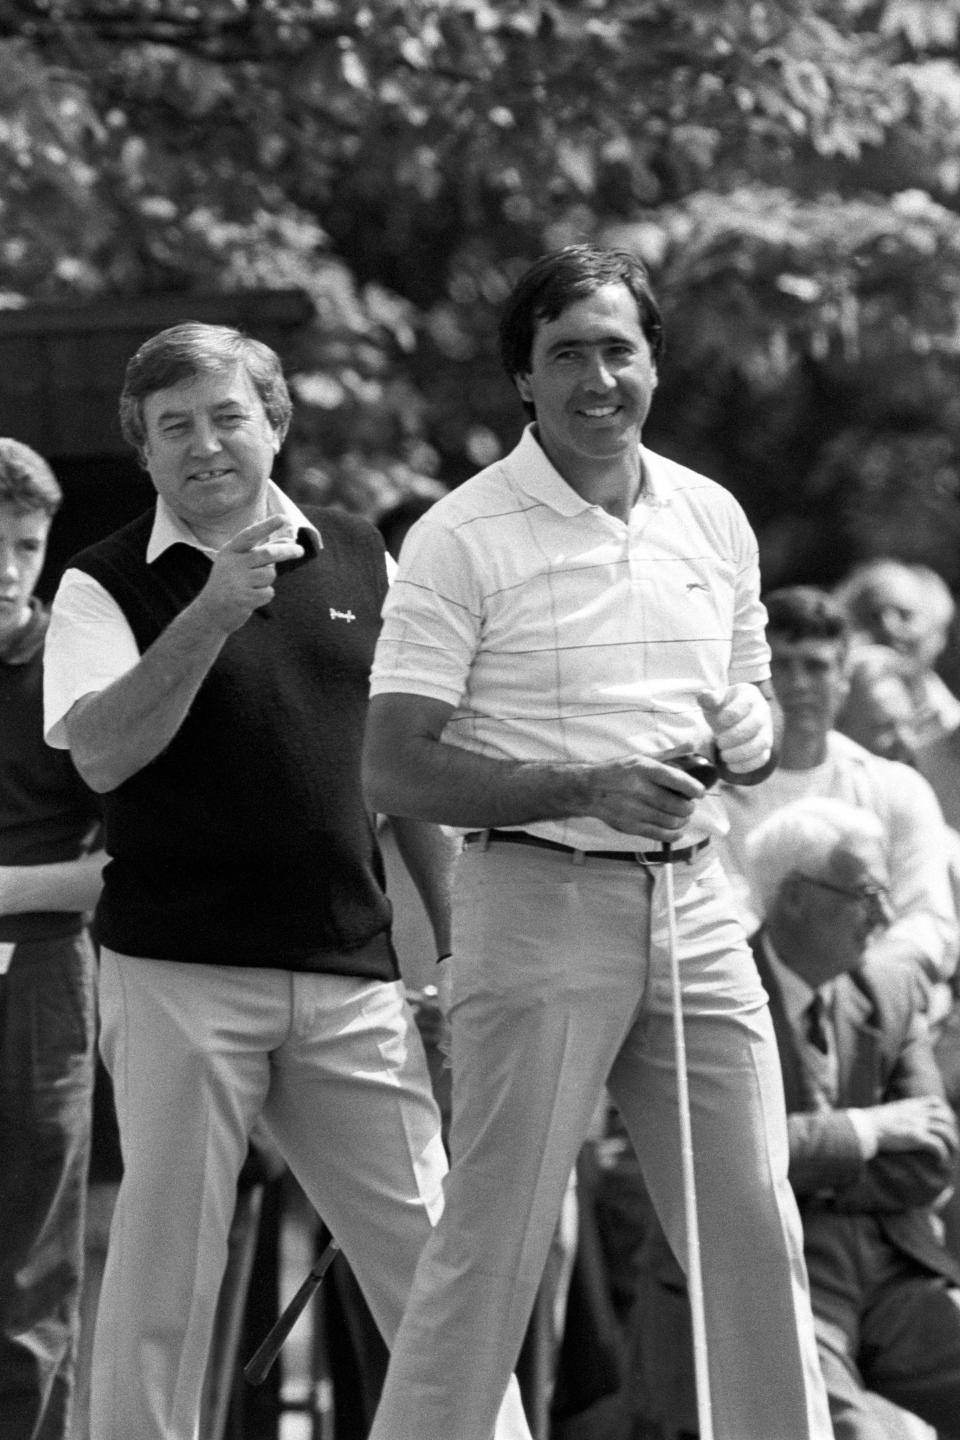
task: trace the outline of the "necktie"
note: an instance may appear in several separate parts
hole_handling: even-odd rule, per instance
[[[807,1038],[822,1054],[826,1055],[829,1049],[826,1022],[826,1005],[823,997],[819,991],[815,992],[806,1012],[807,1020]]]

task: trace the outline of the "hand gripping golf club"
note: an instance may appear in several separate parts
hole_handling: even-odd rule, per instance
[[[668,933],[668,949],[680,1137],[685,1229],[687,1254],[687,1281],[691,1312],[699,1440],[714,1440],[713,1427],[696,1193],[691,1121],[687,1075],[675,905],[673,863],[670,844],[664,846],[664,875]],[[708,788],[716,780],[717,768],[706,756],[690,753],[667,762],[690,774]]]
[[[264,1381],[292,1329],[321,1283],[339,1248],[325,1226],[322,1233],[327,1237],[322,1252],[305,1279],[267,1335],[244,1368],[244,1377],[252,1385],[259,1385]]]

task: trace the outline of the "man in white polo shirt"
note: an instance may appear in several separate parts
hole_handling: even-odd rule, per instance
[[[443,1218],[427,1243],[396,1343],[371,1440],[484,1440],[524,1334],[566,1181],[606,1083],[635,1143],[657,1209],[678,1256],[686,1254],[662,847],[671,846],[699,1198],[711,1397],[717,1440],[825,1440],[832,1435],[814,1342],[799,1220],[789,1185],[783,1088],[765,994],[708,839],[715,825],[702,785],[667,762],[685,753],[710,750],[724,779],[752,785],[775,766],[756,541],[737,502],[716,484],[641,447],[641,432],[656,386],[661,320],[643,267],[630,255],[577,245],[541,258],[517,283],[501,323],[501,356],[533,420],[514,451],[435,505],[407,536],[376,653],[365,755],[366,798],[374,809],[439,821],[465,834],[456,885],[450,986],[453,1069],[452,1167]]]

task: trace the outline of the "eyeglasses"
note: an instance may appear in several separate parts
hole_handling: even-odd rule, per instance
[[[806,882],[862,903],[885,909],[889,903],[889,888],[877,881],[864,881],[860,885],[848,887],[816,877],[800,873],[798,877]]]

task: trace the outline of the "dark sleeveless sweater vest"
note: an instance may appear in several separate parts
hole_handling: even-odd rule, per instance
[[[175,738],[161,755],[102,799],[110,860],[96,920],[101,943],[126,955],[186,962],[342,973],[393,980],[399,973],[390,937],[391,907],[385,895],[383,864],[361,794],[360,761],[370,670],[387,583],[382,539],[370,523],[335,510],[304,510],[321,533],[323,549],[279,566],[275,598],[228,638]],[[212,563],[201,551],[176,543],[148,566],[145,555],[154,515],[151,511],[70,561],[104,586],[122,609],[142,653],[196,596],[208,577]]]

